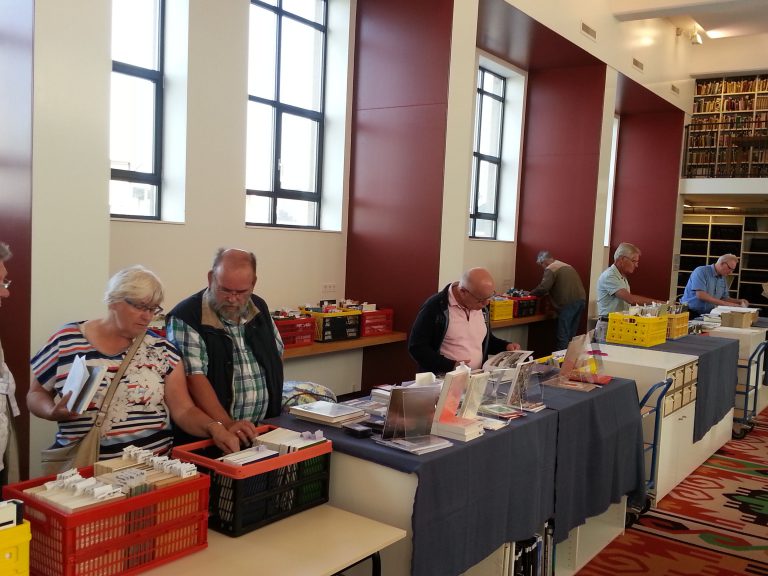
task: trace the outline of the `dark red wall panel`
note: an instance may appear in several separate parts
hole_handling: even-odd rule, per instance
[[[600,131],[604,93],[605,65],[542,70],[529,72],[517,249],[515,285],[530,289],[540,281],[541,270],[535,263],[536,254],[542,249],[549,249],[555,257],[572,265],[579,271],[587,289],[591,258],[600,146]]]
[[[674,232],[680,171],[681,145],[684,121],[684,113],[669,105],[669,111],[621,115],[614,198],[614,208],[611,235],[611,253],[622,240],[636,244],[642,251],[640,266],[630,278],[632,292],[651,297],[666,299],[668,294],[674,247]]]
[[[408,331],[423,300],[436,291],[439,271],[448,81],[453,0],[432,0],[423,2],[362,0],[358,2],[355,77],[355,96],[345,295],[394,307],[396,330]],[[375,384],[396,382],[412,378],[416,367],[407,354],[404,343],[364,351],[363,389]]]
[[[16,396],[23,413],[16,419],[19,443],[22,477],[26,477],[28,468],[29,436],[29,417],[24,400],[29,384],[31,285],[31,162],[32,108],[33,0],[0,0],[0,84],[2,92],[0,99],[0,240],[10,245],[14,255],[6,264],[12,284],[10,298],[4,299],[0,312],[0,337],[7,362],[17,383]]]

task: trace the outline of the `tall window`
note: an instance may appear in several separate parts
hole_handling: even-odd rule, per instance
[[[497,235],[497,224],[499,213],[499,187],[502,157],[502,148],[504,117],[504,106],[506,94],[506,79],[482,67],[478,67],[475,130],[473,152],[472,178],[470,203],[470,237],[495,239]]]
[[[112,60],[110,126],[110,147],[111,177],[109,193],[111,216],[134,218],[160,219],[162,160],[163,60],[163,28],[164,0],[112,0]]]
[[[325,0],[251,0],[250,27],[246,180],[246,224],[309,228],[319,228],[321,192],[322,147],[324,128],[324,91],[327,5]]]
[[[609,178],[607,194],[606,211],[604,239],[604,246],[607,247],[610,245],[610,237],[612,222],[613,203],[615,186],[615,175],[616,169],[618,141],[620,122],[619,116],[614,116],[612,127],[611,154],[609,173]]]

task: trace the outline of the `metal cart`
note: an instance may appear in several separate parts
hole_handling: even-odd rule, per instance
[[[732,437],[736,439],[743,439],[754,427],[754,419],[756,415],[761,374],[765,367],[765,357],[768,346],[768,341],[763,341],[756,346],[746,363],[739,363],[737,368],[746,369],[746,380],[744,384],[737,384],[734,402],[735,407],[742,410],[742,414],[739,418],[734,415]],[[743,397],[743,405],[739,406],[739,397]],[[750,395],[753,391],[752,400],[750,403]]]
[[[646,486],[647,494],[644,502],[638,506],[636,502],[627,507],[625,526],[629,527],[637,521],[641,515],[647,512],[650,508],[655,495],[655,479],[657,463],[657,449],[659,433],[661,423],[663,400],[673,381],[671,377],[665,380],[654,384],[645,394],[639,404],[640,411],[643,422],[644,437],[643,442],[643,449],[644,455],[650,454],[650,465],[647,475]],[[646,425],[646,418],[653,418],[652,425]],[[649,458],[645,457],[647,463]]]

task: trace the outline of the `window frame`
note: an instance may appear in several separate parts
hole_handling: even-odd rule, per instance
[[[469,216],[470,220],[469,238],[474,239],[496,240],[498,236],[498,224],[500,207],[503,152],[507,89],[507,78],[489,69],[481,63],[477,65],[476,86],[476,108],[473,141],[472,172],[473,176],[470,193],[471,203]],[[501,115],[499,121],[499,128],[497,152],[498,156],[480,153],[480,141],[483,115],[484,111],[483,100],[484,95],[501,103]],[[487,162],[496,166],[496,179],[494,189],[494,212],[480,212],[478,208],[479,202],[478,186],[480,179],[480,166],[482,162]],[[502,82],[502,94],[498,95],[484,89],[481,79],[487,74],[493,76]],[[477,236],[476,231],[478,220],[493,221],[493,234],[489,236]]]
[[[154,70],[118,61],[112,59],[112,74],[117,73],[151,82],[154,87],[153,171],[151,173],[111,168],[110,181],[130,182],[155,186],[157,195],[154,215],[147,215],[112,213],[110,209],[110,217],[113,218],[160,221],[162,212],[163,136],[164,116],[165,30],[166,11],[165,10],[166,0],[158,0],[158,30],[157,47],[158,69]]]
[[[325,101],[328,60],[328,0],[323,0],[323,24],[317,23],[282,9],[282,0],[277,0],[275,6],[258,0],[250,0],[250,6],[256,6],[274,13],[276,17],[275,53],[276,57],[274,74],[275,100],[249,94],[247,101],[271,107],[273,115],[273,133],[271,191],[245,188],[246,201],[249,196],[265,197],[270,199],[270,207],[269,222],[253,222],[245,220],[246,226],[254,226],[275,228],[321,230],[321,218],[323,187],[323,170],[325,135],[326,109]],[[319,100],[320,110],[315,111],[280,102],[280,78],[282,58],[280,50],[284,17],[322,32],[322,52],[320,96]],[[285,113],[317,123],[317,154],[315,159],[314,192],[307,192],[289,189],[283,189],[280,185],[282,130],[282,121]],[[315,223],[311,225],[283,224],[277,223],[277,207],[279,199],[307,201],[315,204]]]

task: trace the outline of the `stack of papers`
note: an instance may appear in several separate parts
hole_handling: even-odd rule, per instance
[[[256,437],[254,443],[259,446],[263,446],[268,449],[276,452],[280,455],[292,452],[327,441],[320,431],[313,433],[304,433],[284,428],[276,428]]]
[[[289,412],[299,418],[314,422],[339,426],[344,423],[362,419],[367,417],[366,412],[362,409],[351,406],[321,400],[291,407]]]
[[[259,445],[229,454],[228,454],[218,459],[221,461],[230,464],[240,466],[248,464],[273,457],[278,455],[278,451],[272,450],[267,448],[263,445]]]

